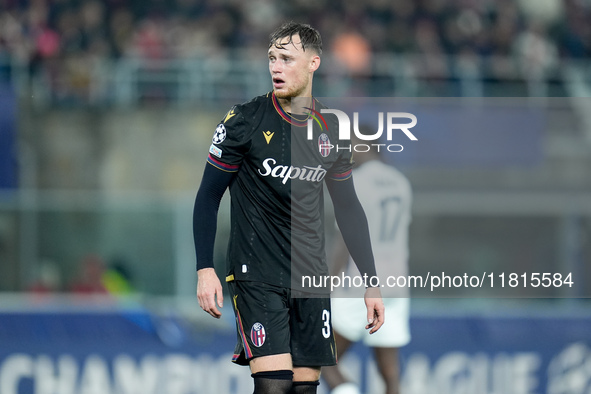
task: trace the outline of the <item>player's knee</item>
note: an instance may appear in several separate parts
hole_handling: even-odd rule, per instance
[[[254,380],[254,394],[289,394],[292,386],[293,376],[293,372],[290,370],[279,370],[277,371],[264,371],[255,373],[251,375]]]
[[[301,381],[293,382],[293,385],[291,391],[289,391],[289,394],[317,394],[317,389],[319,385],[319,381],[317,380],[315,381]]]

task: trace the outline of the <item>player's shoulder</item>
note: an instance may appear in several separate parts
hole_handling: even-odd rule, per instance
[[[266,99],[265,95],[261,95],[240,104],[233,105],[222,118],[217,127],[225,132],[227,132],[236,137],[241,136],[240,138],[247,137],[249,134],[249,130],[251,130],[253,121],[257,118],[257,111],[265,105]]]
[[[240,104],[234,105],[231,110],[234,110],[234,112],[239,114],[246,118],[250,117],[266,107],[269,103],[271,99],[271,94],[270,92],[264,95],[257,96],[247,101]]]

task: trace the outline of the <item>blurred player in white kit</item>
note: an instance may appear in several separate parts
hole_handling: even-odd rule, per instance
[[[387,394],[399,394],[399,361],[398,348],[410,343],[409,314],[409,294],[406,288],[389,287],[386,283],[388,277],[408,276],[408,233],[411,217],[412,190],[408,179],[398,170],[382,161],[376,148],[367,152],[355,153],[354,183],[358,196],[367,216],[377,272],[382,288],[387,317],[380,331],[370,335],[358,323],[366,319],[366,310],[363,298],[363,288],[338,288],[332,295],[332,320],[339,359],[340,360],[353,343],[361,341],[373,349],[379,372],[384,381]],[[354,383],[349,381],[338,366],[324,367],[322,375],[334,394],[360,394],[359,387]],[[334,249],[333,264],[330,273],[339,276],[343,273],[351,277],[359,275],[339,234],[337,234]]]

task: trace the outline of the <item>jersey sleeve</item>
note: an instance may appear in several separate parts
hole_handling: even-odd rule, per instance
[[[328,175],[329,179],[337,181],[341,181],[349,179],[352,175],[353,159],[352,153],[347,151],[343,151],[339,153],[339,157],[330,169]]]
[[[241,164],[249,143],[246,137],[248,133],[248,126],[245,121],[244,117],[239,108],[235,106],[225,115],[223,119],[217,126],[214,133],[209,151],[207,162],[218,169],[230,173],[237,172]]]
[[[361,274],[370,277],[376,276],[376,272],[374,258],[371,245],[368,222],[362,206],[357,197],[354,186],[353,179],[340,182],[328,182],[327,187],[333,202],[335,216],[337,223],[349,252]]]

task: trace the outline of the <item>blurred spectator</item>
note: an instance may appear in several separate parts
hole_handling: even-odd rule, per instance
[[[514,42],[513,50],[517,60],[523,72],[528,78],[539,79],[545,76],[551,69],[555,67],[558,61],[557,54],[557,50],[554,44],[550,41],[543,24],[538,21],[530,21],[528,28],[517,36]]]
[[[111,54],[110,45],[108,41],[108,29],[105,18],[105,11],[104,4],[96,0],[88,0],[82,6],[80,12],[83,46],[85,50],[94,55],[107,56]]]
[[[105,271],[105,265],[102,259],[96,255],[90,254],[83,258],[79,267],[79,271],[75,279],[70,285],[70,291],[74,293],[83,294],[107,294],[108,292],[102,281],[103,275]]]
[[[124,261],[116,258],[108,268],[102,258],[96,255],[90,254],[83,258],[79,270],[78,274],[74,280],[70,285],[70,291],[79,294],[109,294],[115,296],[127,295],[132,294],[135,290],[132,283],[132,276]]]
[[[120,8],[113,11],[112,16],[108,24],[109,33],[111,50],[112,55],[116,57],[123,55],[130,42],[134,32],[134,19],[132,14],[128,9]]]
[[[101,281],[109,293],[116,296],[129,295],[135,292],[132,282],[132,275],[124,261],[116,259],[110,267],[110,268],[103,273]]]
[[[337,61],[341,63],[351,75],[363,75],[368,73],[371,60],[371,49],[369,44],[365,38],[356,32],[350,32],[349,31],[341,34],[336,37],[333,43],[332,48],[333,53]]]
[[[564,10],[563,8],[564,4],[564,0],[519,0],[518,4],[523,13],[530,19],[536,20],[541,22],[545,25],[550,25],[555,23],[562,17]]]
[[[40,27],[36,42],[37,51],[40,57],[44,59],[53,57],[57,55],[60,49],[60,35],[56,32],[50,29],[45,27]]]
[[[558,29],[559,44],[560,44],[563,56],[570,57],[577,59],[588,58],[591,54],[591,25],[588,20],[591,16],[591,5],[584,6],[583,3],[575,0],[565,0],[565,16],[559,25]]]
[[[142,21],[135,32],[131,41],[130,52],[129,54],[141,57],[145,59],[156,60],[165,58],[167,54],[166,51],[167,46],[165,43],[164,27],[161,21],[149,19]]]
[[[53,261],[47,260],[43,260],[39,265],[35,276],[35,280],[28,286],[28,291],[37,294],[45,294],[59,292],[62,290],[62,280],[60,271],[57,265]]]
[[[363,81],[371,75],[371,65],[372,49],[367,39],[353,28],[339,28],[329,48],[335,62],[331,64],[330,86],[332,91],[342,95],[362,96],[366,95],[365,88],[363,88]],[[361,88],[362,91],[357,91]]]
[[[320,27],[324,35],[326,48],[334,47],[338,55],[348,68],[356,72],[365,68],[375,52],[407,53],[424,55],[414,66],[417,72],[437,78],[453,78],[446,58],[448,54],[468,53],[480,57],[477,64],[489,58],[492,62],[491,72],[497,78],[515,77],[515,59],[521,66],[521,75],[533,65],[537,72],[544,73],[562,57],[587,58],[591,55],[591,6],[589,2],[573,0],[500,0],[495,2],[479,0],[412,0],[352,2],[298,0],[288,3],[279,3],[268,0],[249,2],[208,0],[140,1],[114,0],[31,0],[27,1],[0,0],[0,53],[31,65],[31,73],[43,75],[54,86],[71,80],[78,67],[64,66],[72,56],[85,58],[83,67],[89,77],[95,57],[110,58],[131,55],[152,59],[187,57],[219,51],[256,48],[266,44],[268,31],[273,28],[267,22],[294,19],[307,20]],[[64,92],[76,97],[81,89],[75,89],[74,93]]]
[[[424,55],[416,60],[415,69],[420,70],[419,73],[426,77],[439,78],[443,78],[449,75],[445,55],[440,38],[438,27],[434,20],[427,18],[423,18],[418,20],[415,26],[415,40],[416,44],[414,48],[417,54]]]

